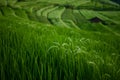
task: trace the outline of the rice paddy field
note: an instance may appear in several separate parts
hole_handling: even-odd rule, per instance
[[[120,80],[120,17],[119,19],[120,13],[120,8],[119,4],[111,1],[105,2],[97,2],[89,0],[8,0],[0,0],[0,80]]]

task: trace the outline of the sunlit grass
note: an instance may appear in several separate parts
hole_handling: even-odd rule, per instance
[[[90,1],[80,1],[81,3],[77,0],[76,1],[72,0],[67,1],[65,0],[38,0],[34,0],[23,2],[25,1],[15,3],[17,0],[1,0],[0,3],[0,60],[0,80],[120,80],[120,46],[119,23],[118,25],[119,19],[119,13],[115,12],[114,15],[105,12],[100,12],[92,10],[88,10],[94,7],[97,8],[104,8],[100,3],[96,6]],[[92,23],[88,20],[91,18],[96,17],[96,16],[110,23],[105,25],[101,23]],[[70,6],[69,8],[65,7],[66,5]],[[75,9],[70,8],[72,5]],[[117,23],[114,19],[118,19]],[[81,8],[87,8],[88,9],[81,9]],[[109,8],[110,6],[105,7]],[[78,8],[80,7],[80,11]]]
[[[40,25],[36,26],[32,23],[27,25],[28,21],[25,24],[24,21],[20,20],[15,21],[16,19],[11,20],[7,18],[1,17],[0,22],[1,22],[0,29],[0,60],[0,70],[1,80],[11,79],[14,80],[24,80],[28,79],[31,80],[35,79],[46,80],[78,80],[82,79],[93,80],[104,80],[108,79],[113,80],[111,79],[118,80],[119,78],[119,70],[120,63],[119,65],[120,55],[119,56],[120,49],[119,51],[120,43],[119,45],[120,38],[112,34],[97,33],[85,31],[79,31],[79,30],[55,27],[48,27],[44,25]],[[22,21],[19,24],[18,21]],[[34,27],[31,27],[32,24]]]

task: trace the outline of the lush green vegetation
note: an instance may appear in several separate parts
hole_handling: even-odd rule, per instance
[[[0,80],[119,80],[120,78],[120,17],[119,19],[120,14],[118,6],[119,4],[110,1],[105,0],[105,2],[98,0],[58,0],[4,0],[0,0]],[[92,22],[89,20],[96,17],[100,19],[104,22],[98,21],[100,22]]]

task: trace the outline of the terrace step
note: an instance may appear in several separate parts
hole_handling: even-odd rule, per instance
[[[105,25],[101,24],[101,26],[112,33],[117,36],[120,37],[120,34],[112,30],[112,29]]]
[[[63,22],[67,23],[66,24],[70,26],[75,28],[80,29],[72,20],[67,20]]]
[[[50,19],[48,19],[48,14],[54,10],[58,8],[59,7],[49,7],[51,8],[44,9],[41,14],[41,17],[40,16],[39,19],[41,18],[42,20],[44,19],[44,22],[48,23],[52,23],[50,21]],[[42,18],[43,18],[43,19],[42,19]]]
[[[87,21],[84,17],[84,16],[80,14],[79,10],[73,10],[73,16],[74,16],[76,23],[75,21],[76,25],[80,26],[82,23],[86,23]]]
[[[59,6],[55,7],[48,8],[41,13],[41,16],[48,17],[48,14],[58,8],[58,7]]]
[[[65,9],[62,15],[62,19],[70,19],[74,21],[75,19],[73,15],[73,10],[71,9]]]
[[[47,9],[52,8],[53,8],[53,4],[52,6],[48,6],[41,9],[36,12],[37,17],[38,16],[42,16],[42,12]]]
[[[80,10],[81,14],[87,19],[92,19],[90,18],[98,17],[104,20],[111,20],[109,18],[98,13],[92,10]]]
[[[47,14],[49,14],[45,11],[50,10],[54,10],[54,6],[52,5],[50,6],[49,6],[42,8],[41,9],[36,11],[36,13],[35,13],[37,18],[39,22],[47,23],[50,24],[49,19],[48,21]],[[44,14],[44,12],[45,12],[45,13]]]
[[[111,23],[118,24],[120,23],[116,21],[107,17],[108,16],[105,16],[95,11],[91,10],[80,10],[81,14],[88,20],[92,18],[97,17],[106,22],[107,23]]]
[[[61,16],[63,13],[65,9],[64,7],[60,7],[56,9],[48,14],[48,18],[52,24],[59,26],[62,26],[69,27],[61,18]]]
[[[120,17],[117,16],[120,16],[120,11],[97,11],[98,13],[104,16],[106,16],[111,19],[112,19],[117,22],[120,23],[119,20],[120,22]],[[116,19],[116,17],[117,17],[117,18]]]
[[[65,9],[64,7],[59,8],[61,7],[58,8],[54,10],[48,14],[48,18],[52,18],[50,19],[55,18],[61,18],[61,16],[63,13]]]

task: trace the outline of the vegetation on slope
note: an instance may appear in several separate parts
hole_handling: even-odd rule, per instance
[[[80,6],[88,6],[83,9],[71,8],[70,4],[71,5],[75,5],[74,0],[70,0],[66,2],[58,0],[41,0],[41,4],[39,0],[35,1],[29,0],[19,0],[9,4],[12,4],[8,6],[8,0],[1,0],[0,2],[0,60],[0,80],[57,80],[120,80],[120,44],[119,11],[112,12],[113,16],[109,12],[103,11],[86,10],[95,5],[87,0],[80,4]],[[108,23],[105,25],[100,22],[98,23],[92,23],[87,19],[97,17],[95,16],[99,17]],[[43,23],[48,20],[48,24],[41,23],[43,19]],[[50,19],[55,25],[49,23]],[[50,1],[55,1],[54,4]],[[47,7],[51,5],[53,7]],[[100,2],[99,6],[101,6]],[[96,8],[98,8],[97,4]],[[78,28],[80,29],[75,29]]]
[[[116,80],[120,79],[119,75],[120,71],[119,66],[120,66],[119,62],[120,58],[120,49],[119,51],[120,45],[120,38],[116,36],[113,34],[107,33],[109,34],[82,31],[71,29],[48,26],[34,22],[26,21],[15,19],[11,19],[4,17],[0,17],[0,23],[1,21],[0,30],[0,46],[1,44],[0,51],[0,64],[1,64],[0,68],[1,80],[7,80],[8,78],[11,80],[24,80],[29,79],[34,80],[38,79],[43,80],[74,80],[89,80],[104,80],[108,79],[112,80]]]

